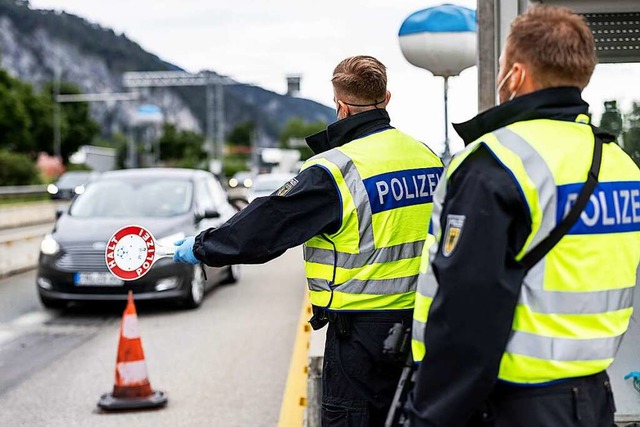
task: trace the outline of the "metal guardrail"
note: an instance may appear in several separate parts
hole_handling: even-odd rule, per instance
[[[26,186],[6,186],[0,187],[0,196],[16,196],[29,195],[46,194],[47,185],[28,185]]]

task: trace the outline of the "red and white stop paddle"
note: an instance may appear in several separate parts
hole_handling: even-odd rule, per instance
[[[152,234],[143,227],[135,225],[130,225],[122,228],[115,232],[107,243],[107,247],[105,251],[105,257],[108,269],[113,275],[122,280],[128,281],[140,278],[146,274],[154,263],[159,259],[165,257],[173,256],[175,247],[167,248],[158,245]]]

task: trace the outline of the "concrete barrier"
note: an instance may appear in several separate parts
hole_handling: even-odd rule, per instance
[[[0,233],[0,277],[4,277],[9,275],[15,273],[33,268],[37,266],[41,241],[44,235],[52,230],[53,224],[48,224],[22,228],[10,230],[6,230]]]
[[[45,201],[43,202],[33,202],[4,206],[0,206],[0,230],[8,229],[26,226],[36,224],[50,223],[55,220],[56,210],[63,207],[68,206],[68,202],[59,202]]]

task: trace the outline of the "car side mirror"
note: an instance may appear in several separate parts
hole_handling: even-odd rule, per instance
[[[58,219],[66,212],[67,208],[59,207],[56,209],[55,216],[56,220]]]
[[[204,219],[211,219],[220,218],[220,214],[217,210],[213,209],[206,209],[202,212],[200,212],[196,213],[195,218],[196,216],[196,221],[198,222]]]

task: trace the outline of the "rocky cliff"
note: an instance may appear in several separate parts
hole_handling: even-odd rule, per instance
[[[14,75],[37,86],[52,81],[58,72],[62,80],[77,84],[85,93],[121,92],[126,90],[122,84],[122,73],[129,71],[158,71],[181,70],[178,66],[166,62],[146,51],[125,36],[116,34],[111,30],[89,22],[79,17],[62,12],[31,9],[27,1],[15,0],[0,0],[0,65]],[[275,140],[281,128],[291,117],[300,117],[307,121],[332,121],[334,114],[333,110],[313,101],[282,95],[251,85],[235,84],[224,87],[224,110],[226,130],[231,129],[236,124],[251,120],[259,124],[267,144]],[[142,91],[142,98],[134,102],[91,103],[92,116],[102,125],[104,134],[128,130],[134,123],[134,113],[141,103],[157,105],[161,108],[167,121],[175,124],[180,128],[203,131],[205,127],[205,91],[200,88],[156,88]]]

